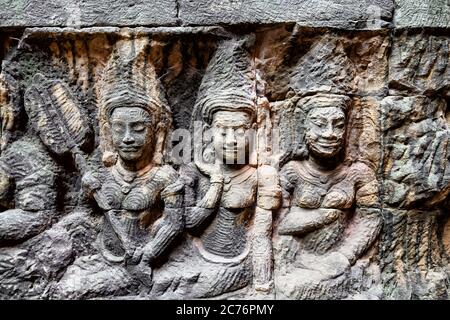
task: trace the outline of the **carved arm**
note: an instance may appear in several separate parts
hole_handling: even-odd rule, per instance
[[[381,211],[379,208],[378,185],[375,175],[372,171],[369,171],[364,174],[362,181],[356,183],[356,209],[354,217],[351,222],[352,226],[348,230],[341,245],[338,250],[341,253],[348,259],[351,265],[355,263],[357,259],[363,255],[366,250],[370,248],[378,236],[382,227]]]
[[[144,263],[150,263],[162,254],[172,242],[182,231],[184,227],[183,214],[183,185],[181,182],[177,181],[164,189],[161,194],[164,205],[164,211],[163,216],[160,221],[157,222],[157,225],[154,230],[154,235],[151,241],[144,247],[142,261]]]
[[[277,173],[273,167],[267,166],[261,166],[258,170],[258,188],[257,203],[255,213],[252,240],[252,258],[255,290],[265,292],[269,292],[272,286],[272,225],[273,223],[272,210],[277,209],[281,204],[281,189]]]

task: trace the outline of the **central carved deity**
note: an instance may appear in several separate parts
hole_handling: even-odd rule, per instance
[[[189,234],[186,241],[174,256],[172,261],[156,277],[155,294],[196,298],[218,296],[226,293],[234,295],[237,289],[250,290],[251,294],[266,294],[271,292],[271,236],[272,210],[280,206],[281,190],[275,169],[266,165],[260,166],[250,164],[251,130],[255,128],[256,108],[255,77],[246,47],[248,39],[224,41],[218,48],[208,67],[198,94],[193,116],[193,126],[198,126],[204,138],[209,135],[210,139],[203,145],[199,145],[197,140],[195,147],[202,151],[201,157],[195,157],[194,162],[181,168],[181,175],[185,182],[185,214],[186,228]]]

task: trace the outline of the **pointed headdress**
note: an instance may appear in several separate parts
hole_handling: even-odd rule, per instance
[[[248,52],[248,48],[254,38],[248,37],[247,38],[227,40],[220,43],[207,68],[200,87],[194,109],[193,117],[193,121],[201,120],[211,124],[213,113],[220,110],[241,110],[249,113],[250,115],[255,116],[256,110],[255,106],[256,102],[256,82],[252,59]]]

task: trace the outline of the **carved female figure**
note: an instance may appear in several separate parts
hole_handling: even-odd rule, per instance
[[[185,182],[185,222],[189,235],[185,243],[168,267],[155,276],[155,293],[161,292],[186,297],[211,297],[231,292],[245,287],[248,289],[253,278],[253,288],[260,292],[268,292],[271,288],[271,234],[272,210],[279,206],[281,198],[281,191],[275,169],[268,166],[255,167],[249,164],[249,153],[250,145],[249,130],[255,127],[256,108],[255,104],[254,79],[249,58],[245,48],[245,40],[222,42],[209,65],[200,88],[192,121],[199,121],[204,134],[210,131],[212,143],[208,147],[200,146],[210,157],[209,163],[199,158],[181,169],[181,175]]]
[[[380,231],[380,221],[378,205],[378,185],[374,171],[364,163],[359,161],[351,163],[344,159],[344,146],[346,141],[347,115],[350,100],[347,96],[330,94],[317,94],[299,99],[297,106],[304,113],[304,149],[300,159],[288,162],[281,170],[280,177],[284,195],[285,214],[280,216],[277,231],[279,236],[276,245],[275,279],[277,291],[281,298],[341,298],[346,291],[342,289],[347,283],[349,270],[373,243]]]
[[[12,79],[8,83],[3,73],[0,79],[0,121],[1,125],[0,140],[0,247],[21,242],[42,232],[51,224],[52,217],[56,215],[56,201],[57,195],[56,186],[58,174],[58,168],[38,137],[22,137],[11,143],[12,133],[17,129],[18,115],[20,111],[20,105],[15,93],[10,90]]]
[[[150,68],[144,69],[144,62],[130,52],[131,58],[127,56],[113,57],[106,69],[101,88],[100,118],[106,139],[104,157],[108,166],[96,172],[88,172],[84,174],[82,181],[87,196],[93,198],[104,215],[98,244],[101,256],[82,258],[69,268],[59,285],[59,289],[63,296],[84,297],[88,295],[105,295],[122,292],[130,293],[136,286],[151,286],[151,265],[167,248],[183,228],[182,185],[175,170],[169,166],[162,164],[165,140],[171,117],[170,110],[162,94],[160,85],[155,75]],[[125,51],[138,44],[126,44],[120,48]]]

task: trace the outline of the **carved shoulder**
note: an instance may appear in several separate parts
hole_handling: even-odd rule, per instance
[[[375,206],[379,204],[378,193],[378,183],[376,175],[373,169],[372,169],[365,164],[361,162],[357,162],[349,168],[349,177],[353,180],[355,184],[356,194],[356,201],[359,206],[365,206],[370,207]]]
[[[356,188],[362,187],[363,186],[368,183],[375,181],[376,183],[377,179],[376,175],[374,171],[374,170],[364,163],[362,162],[356,162],[349,167],[347,177],[351,179],[355,182]]]
[[[178,196],[183,193],[184,184],[179,177],[179,175],[175,169],[168,165],[164,165],[158,172],[155,178],[160,182],[161,186],[161,197],[167,200],[168,197]]]
[[[165,185],[169,185],[178,181],[179,179],[179,175],[177,171],[172,167],[168,165],[163,165],[160,169],[157,174],[158,178],[162,181],[163,181]]]

